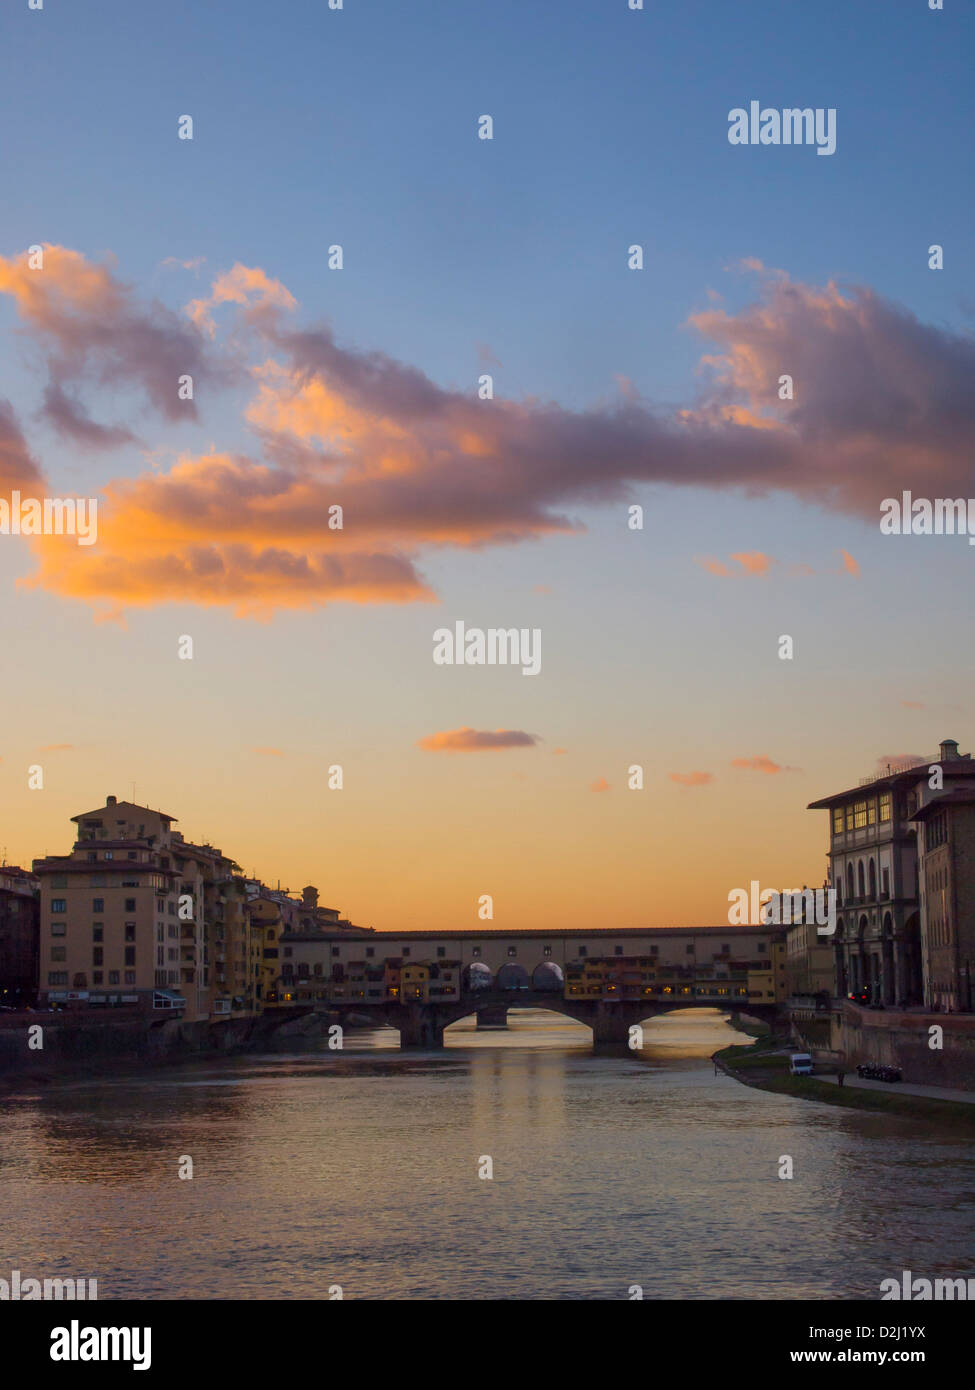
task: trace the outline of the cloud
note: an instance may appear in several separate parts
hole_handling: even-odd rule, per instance
[[[590,784],[590,791],[597,793],[604,792],[610,790],[610,783],[603,777],[599,777]]]
[[[221,375],[204,355],[204,341],[194,327],[158,302],[140,307],[132,290],[117,280],[108,266],[93,264],[75,250],[44,243],[42,268],[31,269],[27,252],[13,258],[0,257],[0,293],[12,296],[26,333],[41,346],[50,386],[43,410],[55,427],[84,445],[109,444],[114,436],[131,437],[120,427],[106,427],[95,424],[81,405],[64,394],[66,385],[135,386],[165,419],[172,421],[196,417],[196,403],[178,399],[179,376],[190,373],[195,383]],[[94,437],[99,428],[106,431],[103,441]]]
[[[566,755],[569,751],[563,747],[557,747],[552,750],[553,755],[561,756],[562,755]]]
[[[82,448],[104,450],[114,448],[126,443],[137,442],[134,433],[122,426],[102,426],[91,420],[80,403],[70,397],[57,382],[49,382],[44,392],[42,413],[57,432]]]
[[[217,329],[210,311],[219,304],[231,303],[250,308],[255,299],[259,309],[268,307],[291,309],[297,307],[295,299],[281,282],[268,276],[261,268],[247,267],[237,262],[230,271],[219,274],[213,282],[209,296],[191,301],[185,308],[189,318],[201,329],[214,336]]]
[[[721,577],[764,576],[768,574],[772,566],[778,563],[775,559],[761,552],[738,552],[729,557],[738,564],[741,570],[732,570],[726,564],[711,557],[696,558],[695,562],[710,572]]]
[[[844,569],[854,577],[858,577],[860,573],[860,569],[856,560],[845,550],[841,549],[840,553],[843,558]]]
[[[905,708],[915,710],[922,710],[926,708],[926,706],[923,702],[903,700],[899,703]]]
[[[876,760],[876,776],[884,776],[889,769],[895,771],[927,764],[930,754],[923,755],[915,753],[882,754]]]
[[[169,268],[181,268],[186,270],[197,271],[205,262],[207,257],[201,256],[185,260],[170,256],[166,258],[160,263],[162,267]]]
[[[968,494],[975,397],[969,388],[975,354],[971,339],[922,322],[865,288],[809,287],[760,266],[757,300],[735,315],[713,307],[690,320],[719,350],[704,357],[700,399],[676,413],[652,409],[632,387],[580,411],[538,399],[479,401],[474,393],[440,387],[415,366],[338,342],[329,326],[293,327],[294,296],[262,268],[235,264],[179,317],[158,305],[142,308],[108,270],[65,248],[49,247],[43,272],[28,271],[25,258],[0,261],[0,290],[13,294],[25,327],[47,350],[51,387],[45,407],[54,424],[88,446],[122,442],[122,427],[98,424],[81,403],[83,385],[134,384],[167,419],[183,418],[194,402],[178,402],[174,382],[186,371],[230,379],[247,352],[254,393],[245,413],[256,439],[255,456],[218,451],[181,457],[170,470],[105,483],[97,547],[54,550],[38,539],[36,584],[55,592],[118,606],[172,601],[232,605],[238,613],[259,615],[338,600],[366,603],[432,601],[434,595],[418,570],[423,554],[443,546],[478,548],[578,532],[580,508],[628,499],[646,482],[764,495],[781,491],[876,520],[881,499],[906,487],[944,496]],[[717,576],[763,577],[776,562],[759,551],[697,561]],[[778,401],[777,378],[786,368],[798,384],[794,402]],[[232,309],[230,345],[217,342],[216,307]],[[343,529],[329,526],[334,506],[343,508]]]
[[[0,398],[0,492],[6,494],[15,489],[19,489],[26,494],[42,492],[45,485],[41,470],[31,455],[26,441],[21,431],[12,407],[8,402]]]
[[[775,775],[782,772],[798,772],[802,769],[777,764],[766,755],[758,755],[750,757],[734,758],[730,765],[736,768],[752,770],[768,775]]]
[[[713,781],[713,774],[709,772],[694,771],[689,773],[678,773],[674,772],[669,774],[670,780],[686,787],[697,787],[707,785]]]
[[[76,746],[70,743],[57,743],[55,744],[45,745],[40,747],[39,751],[43,753],[58,751],[73,751]]]
[[[454,730],[437,732],[418,741],[417,746],[427,751],[442,752],[467,752],[536,746],[540,740],[538,736],[517,730],[480,731],[466,726]]]
[[[263,756],[282,758],[285,755],[281,749],[271,746],[254,746],[250,751],[258,755]]]

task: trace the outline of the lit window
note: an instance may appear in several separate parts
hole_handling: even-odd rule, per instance
[[[854,822],[855,828],[862,828],[866,826],[867,822],[867,805],[865,801],[855,803],[854,808]]]
[[[843,833],[844,827],[844,815],[842,807],[837,807],[833,809],[833,830],[834,834],[839,834]]]
[[[868,813],[868,825],[875,825],[877,820],[877,805],[875,800],[871,799],[868,803],[867,811]]]
[[[891,792],[881,793],[879,800],[880,822],[891,821],[892,803]]]

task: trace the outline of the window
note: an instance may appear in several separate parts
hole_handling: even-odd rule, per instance
[[[51,949],[51,961],[60,962],[66,961],[66,946],[53,946]]]
[[[66,933],[66,924],[63,922],[55,922],[51,924],[51,936],[64,936]]]
[[[107,879],[105,874],[96,874],[91,876],[91,886],[96,887],[103,887],[107,886]]]
[[[337,958],[341,952],[338,947],[333,946],[331,949],[331,954],[333,958]],[[290,947],[289,949],[289,955],[290,953]]]
[[[446,948],[438,945],[437,950],[437,957],[444,957],[446,954]]]
[[[52,913],[66,913],[66,900],[62,898],[52,898],[50,909]]]
[[[51,885],[52,889],[66,889],[67,885],[67,875],[53,875],[51,881]]]
[[[92,939],[96,942],[102,942],[104,929],[102,923],[94,923],[92,927]]]
[[[624,947],[618,945],[614,947],[614,952],[616,956],[622,956]]]
[[[882,870],[882,877],[883,895],[885,898],[889,897],[889,869],[885,867]]]
[[[842,806],[833,808],[833,833],[837,835],[843,833],[844,827],[844,815]]]
[[[103,985],[103,971],[93,971],[92,980],[93,985]]]
[[[93,863],[97,862],[97,852],[87,852],[87,863]]]
[[[92,901],[92,912],[95,914],[100,914],[104,912],[104,898],[94,898]]]
[[[127,854],[127,859],[133,861],[137,859],[137,851],[129,851]]]
[[[132,898],[125,898],[124,910],[127,912],[132,912],[136,911],[136,899]]]
[[[103,965],[103,947],[97,946],[93,947],[92,956],[92,962],[93,966],[99,966]]]
[[[139,879],[124,879],[121,886],[129,888],[139,886]]]
[[[866,826],[867,822],[867,805],[865,801],[861,801],[854,804],[854,822],[855,828],[862,828]]]
[[[552,953],[552,948],[549,944],[543,947],[543,954],[546,958],[551,957]]]
[[[404,957],[409,957],[411,953],[410,947],[404,947],[402,953]]]
[[[48,985],[67,985],[68,981],[68,974],[66,971],[48,972]]]
[[[650,954],[655,957],[659,955],[659,947],[656,945],[652,945],[650,948]]]
[[[854,814],[853,805],[851,804],[846,806],[845,810],[846,826],[847,832],[852,831],[854,827]]]
[[[112,851],[106,849],[104,856],[105,860],[109,861],[113,860],[114,856]]]
[[[875,799],[871,799],[868,803],[867,808],[868,825],[874,826],[877,821],[877,804]]]
[[[472,947],[472,958],[479,958],[481,955],[481,946],[477,945]]]
[[[885,822],[890,821],[892,817],[892,796],[890,792],[886,792],[880,794],[879,803],[880,822]]]
[[[695,948],[693,943],[685,946],[685,954],[694,954]]]
[[[124,983],[128,985],[136,985],[136,972],[133,970],[127,970],[125,973]]]
[[[516,956],[516,947],[510,945],[507,949],[507,954],[508,958]]]
[[[127,966],[134,966],[136,962],[136,951],[135,947],[125,947],[124,964]]]
[[[168,934],[169,938],[174,939],[178,938],[179,932],[178,927],[174,924],[169,924],[168,929]],[[157,928],[157,935],[160,940],[163,936],[164,927],[161,922]],[[135,940],[134,936],[126,939]],[[126,924],[133,926],[135,924]]]
[[[113,970],[109,972],[109,985],[119,985],[119,970]]]

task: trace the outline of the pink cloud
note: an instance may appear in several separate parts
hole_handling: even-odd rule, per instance
[[[775,775],[782,772],[798,772],[802,769],[777,764],[766,755],[758,755],[750,757],[735,758],[731,762],[732,767],[757,771],[767,775]]]
[[[610,790],[610,783],[603,777],[599,777],[590,784],[590,789],[592,792],[599,793]]]
[[[538,736],[520,731],[500,729],[493,731],[479,731],[466,726],[458,729],[437,732],[418,741],[417,746],[427,751],[465,752],[495,750],[524,747],[535,747],[540,740]]]
[[[709,772],[695,771],[688,773],[669,773],[669,779],[674,782],[686,787],[698,787],[706,785],[713,781],[713,774]]]

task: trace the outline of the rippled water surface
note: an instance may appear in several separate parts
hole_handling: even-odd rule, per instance
[[[647,1024],[644,1052],[628,1058],[592,1057],[588,1032],[558,1014],[515,1012],[508,1032],[476,1032],[473,1018],[450,1029],[444,1052],[401,1054],[393,1031],[347,1035],[345,1052],[268,1053],[26,1093],[0,1100],[0,1275],[97,1277],[100,1298],[185,1298],[322,1299],[336,1283],[348,1298],[622,1299],[638,1283],[647,1298],[877,1298],[880,1281],[905,1269],[932,1277],[972,1273],[975,1161],[966,1137],[908,1119],[861,1113],[763,1093],[714,1073],[709,1054],[740,1038],[715,1011],[697,1010]],[[794,1179],[778,1178],[781,1156],[793,1158]],[[193,1159],[193,1180],[176,1176],[183,1155]],[[483,1155],[493,1161],[493,1180],[477,1177]]]

